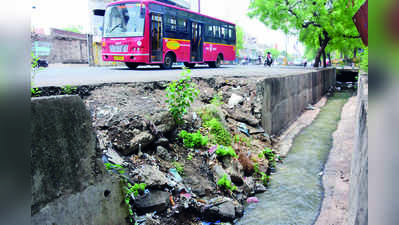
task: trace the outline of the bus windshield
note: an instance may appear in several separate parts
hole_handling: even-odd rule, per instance
[[[145,5],[136,3],[132,4],[126,3],[128,4],[121,4],[115,5],[108,7],[105,13],[104,30],[104,37],[134,37],[143,36],[144,32],[145,12]]]

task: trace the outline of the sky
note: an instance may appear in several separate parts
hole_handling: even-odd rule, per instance
[[[268,28],[266,26],[256,19],[251,19],[246,15],[250,0],[201,0],[201,13],[214,17],[226,20],[235,23],[243,28],[246,33],[253,37],[256,37],[258,43],[266,44],[274,47],[276,43],[279,50],[285,50],[286,36],[280,31],[275,31]],[[63,28],[71,26],[82,26],[84,32],[89,32],[90,30],[88,10],[88,0],[32,0],[32,5],[36,7],[32,11],[31,23],[33,27],[43,28],[48,31],[50,27],[59,28]],[[289,38],[287,49],[290,54],[295,52],[294,46],[296,43],[296,37]],[[193,10],[197,10],[198,0],[189,0],[192,4]],[[298,48],[301,53],[303,53],[303,46],[298,42]]]

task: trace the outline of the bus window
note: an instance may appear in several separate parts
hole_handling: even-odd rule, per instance
[[[206,36],[209,37],[213,37],[213,26],[211,25],[207,25],[207,29]]]
[[[167,26],[166,26],[168,31],[176,31],[176,29],[177,23],[176,18],[170,17],[167,20]]]
[[[227,38],[226,35],[226,29],[223,25],[221,28],[221,37],[222,39],[226,39]]]
[[[187,32],[187,22],[186,20],[182,18],[178,18],[177,21],[177,28],[179,32]]]
[[[218,26],[214,26],[214,37],[216,38],[220,38],[220,27]]]

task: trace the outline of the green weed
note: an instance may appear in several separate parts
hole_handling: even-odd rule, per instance
[[[232,141],[232,138],[230,133],[226,130],[221,122],[215,118],[214,118],[209,121],[205,122],[204,126],[210,130],[210,134],[212,134],[215,142],[218,144],[226,146],[230,146]]]
[[[223,187],[228,190],[234,191],[238,188],[234,185],[233,186],[231,181],[227,179],[227,174],[223,174],[225,175],[220,179],[219,179],[217,183],[219,185],[217,186]]]
[[[226,146],[218,146],[218,147],[215,153],[216,153],[216,155],[221,157],[228,156],[236,158],[238,157],[233,148],[230,146],[224,147]]]
[[[217,106],[219,106],[223,104],[224,103],[222,97],[223,96],[219,93],[218,93],[216,94],[215,94],[211,101],[211,104]]]
[[[71,85],[67,85],[62,88],[64,93],[69,95],[73,93],[77,88],[75,87],[69,86]]]
[[[190,148],[205,146],[206,146],[208,142],[208,138],[204,136],[201,135],[200,131],[198,131],[195,133],[188,133],[187,131],[183,130],[179,133],[179,137],[183,139],[183,143],[185,147]]]
[[[169,111],[172,115],[176,122],[176,123],[181,124],[183,123],[183,115],[187,113],[187,109],[192,105],[190,104],[194,102],[194,98],[198,96],[200,90],[196,86],[191,80],[191,75],[190,77],[191,70],[185,68],[181,75],[184,77],[179,80],[171,82],[166,89],[166,97],[169,98],[165,101],[168,105]]]

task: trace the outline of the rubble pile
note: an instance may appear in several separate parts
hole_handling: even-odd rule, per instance
[[[260,125],[261,115],[261,108],[256,96],[256,79],[230,78],[212,78],[208,79],[192,78],[199,88],[200,94],[184,117],[184,124],[176,124],[167,109],[165,92],[168,82],[161,82],[118,84],[96,88],[84,99],[92,114],[97,137],[97,148],[104,162],[120,165],[126,170],[126,176],[131,184],[146,183],[146,188],[137,196],[132,196],[135,215],[133,220],[139,224],[231,224],[244,213],[244,204],[256,203],[254,194],[267,191],[267,184],[274,165],[263,153],[265,148],[272,148],[277,141],[264,132]],[[207,141],[205,145],[188,148],[179,135],[183,130],[204,137]],[[205,123],[204,117],[218,121],[227,132],[218,134],[230,136],[226,137],[217,137]],[[232,144],[224,146],[216,142],[220,138]]]

